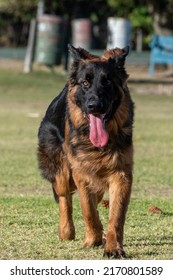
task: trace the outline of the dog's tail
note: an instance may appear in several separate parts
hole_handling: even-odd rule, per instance
[[[52,187],[54,197],[56,202],[59,203],[59,198],[57,194],[54,189],[54,187]]]

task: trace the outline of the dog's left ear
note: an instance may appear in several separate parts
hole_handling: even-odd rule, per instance
[[[130,47],[129,49],[129,46],[124,47],[126,48],[118,49],[119,53],[117,53],[117,49],[113,50],[110,51],[110,56],[108,60],[109,62],[113,62],[118,68],[123,68],[125,63],[126,57],[128,55]]]
[[[128,78],[128,73],[127,75],[126,71],[124,67],[127,54],[128,56],[129,50],[129,46],[124,47],[126,48],[119,49],[121,48],[117,48],[110,50],[108,50],[104,53],[103,58],[103,59],[109,61],[107,62],[113,65],[113,66],[117,71],[117,76],[118,74],[120,78],[124,83]]]
[[[120,54],[120,55],[116,57],[116,63],[119,64],[123,64],[124,65],[127,54],[128,55],[130,47],[129,49],[129,46],[126,46],[126,47],[122,49],[122,54]]]
[[[84,49],[79,47],[80,48],[76,48],[70,44],[68,44],[68,48],[70,53],[74,59],[74,60],[89,59],[98,58],[98,57],[92,54]]]

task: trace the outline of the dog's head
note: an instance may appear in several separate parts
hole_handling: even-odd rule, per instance
[[[121,102],[124,93],[123,89],[128,77],[124,68],[125,59],[129,51],[129,47],[121,49],[117,48],[113,50],[106,51],[102,57],[96,56],[81,48],[74,48],[73,46],[69,45],[70,52],[74,60],[72,66],[70,77],[70,81],[71,85],[76,87],[74,98],[75,103],[82,111],[89,121],[90,127],[90,139],[94,146],[98,147],[102,147],[107,144],[109,137],[105,127],[106,123],[116,111]]]

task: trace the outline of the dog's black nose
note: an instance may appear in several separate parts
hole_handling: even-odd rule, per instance
[[[93,100],[89,100],[87,106],[88,104],[88,107],[89,111],[94,112],[96,112],[102,109],[102,102],[100,100],[96,100],[92,99]]]

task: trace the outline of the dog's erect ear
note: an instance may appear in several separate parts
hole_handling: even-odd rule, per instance
[[[116,64],[121,66],[122,64],[122,67],[125,63],[126,56],[128,55],[129,51],[129,46],[126,46],[126,47],[122,49],[122,53],[116,57],[115,56]]]
[[[127,54],[128,56],[129,50],[129,46],[126,47],[121,49],[120,48],[116,48],[111,50],[107,50],[104,54],[103,59],[106,59],[108,62],[109,63],[113,65],[113,66],[117,71],[117,73],[123,82],[125,82],[127,80],[128,76],[126,72],[124,67],[126,58]]]
[[[108,60],[108,61],[113,63],[117,65],[115,66],[122,67],[123,67],[125,63],[126,56],[128,55],[129,51],[129,46],[124,47],[126,48],[119,49],[121,48],[117,48],[110,50],[109,50],[105,52],[103,57]]]
[[[97,58],[99,57],[92,54],[84,49],[79,47],[80,48],[76,48],[70,44],[68,44],[68,48],[70,53],[74,59],[74,60],[89,59]]]

